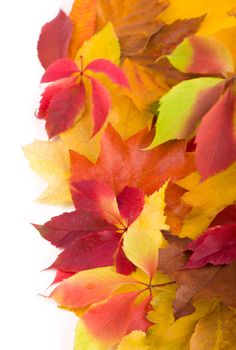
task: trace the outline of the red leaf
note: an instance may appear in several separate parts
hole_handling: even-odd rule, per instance
[[[126,186],[122,192],[118,195],[117,200],[120,213],[125,220],[127,221],[128,225],[129,225],[137,219],[141,213],[143,209],[144,203],[144,195],[143,191],[138,189],[139,188],[134,188]]]
[[[79,68],[73,60],[65,58],[61,58],[63,59],[59,59],[54,62],[48,67],[41,80],[41,83],[45,83],[55,81],[61,79],[70,77],[73,73],[79,72]]]
[[[113,224],[120,224],[122,219],[121,218],[118,207],[116,197],[114,193],[109,186],[104,183],[94,180],[88,181],[82,181],[75,183],[71,183],[71,191],[73,200],[75,207],[79,210],[83,210],[93,212],[98,214],[102,218]]]
[[[103,182],[113,189],[117,195],[127,186],[136,187],[144,191],[145,194],[151,194],[163,185],[167,179],[171,178],[171,181],[175,181],[189,174],[194,171],[193,156],[185,153],[185,141],[170,141],[151,150],[142,150],[148,146],[143,144],[147,136],[147,130],[144,130],[125,141],[120,136],[113,128],[109,125],[103,135],[100,154],[96,164],[92,163],[85,157],[73,151],[71,153],[72,182],[95,179]]]
[[[131,331],[135,330],[139,330],[145,332],[152,324],[151,322],[147,320],[147,315],[148,313],[151,309],[150,303],[152,299],[151,295],[148,295],[142,302],[133,306],[131,317],[129,322],[128,331],[127,333],[133,332]]]
[[[74,273],[70,272],[65,272],[60,270],[59,269],[56,273],[55,277],[52,283],[52,285],[62,282],[63,280],[68,278],[74,275]]]
[[[93,232],[112,231],[116,231],[116,227],[110,224],[95,213],[83,211],[74,211],[69,213],[65,213],[59,216],[54,217],[49,221],[43,225],[33,225],[39,231],[43,238],[49,241],[57,247],[62,248],[69,247],[73,242],[77,240],[81,237],[89,233]]]
[[[62,90],[57,94],[54,97],[51,102],[49,107],[48,112],[46,119],[46,128],[49,138],[51,138],[54,136],[63,132],[72,126],[75,121],[77,115],[82,112],[85,104],[85,88],[83,82],[81,82],[80,85],[72,85]]]
[[[116,271],[121,274],[128,275],[129,275],[136,270],[136,266],[131,262],[129,261],[124,252],[122,246],[123,242],[123,238],[122,238],[119,243],[118,249],[116,254],[115,261]]]
[[[48,109],[52,100],[56,94],[60,92],[65,86],[64,84],[54,84],[49,86],[48,86],[43,93],[42,96],[40,103],[39,109],[37,113],[37,117],[40,119],[45,119],[47,115]]]
[[[117,66],[108,60],[104,59],[97,59],[88,64],[88,66],[84,69],[86,70],[90,70],[96,73],[103,73],[107,75],[111,80],[113,82],[121,86],[129,88],[129,85],[128,80],[126,76],[122,70]]]
[[[38,56],[42,66],[46,69],[51,63],[60,58],[66,57],[68,53],[68,49],[70,41],[72,34],[72,23],[69,17],[61,10],[60,11],[57,16],[51,21],[43,26],[39,39],[38,44]]]
[[[82,318],[86,325],[90,333],[97,339],[101,339],[105,343],[109,345],[113,345],[117,343],[124,335],[128,333],[129,327],[129,323],[131,319],[133,309],[133,305],[139,293],[140,292],[129,292],[131,293],[126,293],[114,295],[109,299],[104,302],[98,304],[93,306],[86,312]]]
[[[107,117],[111,106],[111,99],[108,92],[104,86],[98,81],[95,79],[91,77],[89,77],[92,87],[92,113],[94,125],[93,134],[93,136],[100,130],[106,120]]]
[[[212,222],[210,226],[213,227],[219,225],[223,226],[224,225],[236,223],[236,205],[231,205],[227,207],[218,214]]]
[[[202,235],[197,239],[189,244],[188,247],[189,250],[193,251],[193,253],[186,264],[186,268],[194,269],[202,267],[207,264],[210,263],[214,265],[218,265],[229,264],[236,259],[236,224],[230,224],[232,225],[218,226],[209,229]]]
[[[118,243],[119,245],[120,236],[118,233],[110,231],[102,231],[104,232],[91,233],[87,234],[76,240],[61,253],[57,259],[50,268],[54,268],[69,272],[78,272],[84,270],[92,269],[98,267],[110,266],[114,265],[114,255],[117,249]]]
[[[228,90],[203,118],[197,133],[196,140],[197,145],[196,152],[196,162],[197,168],[204,179],[205,179],[223,170],[236,160],[236,138],[234,134],[234,123],[235,97],[231,90]]]

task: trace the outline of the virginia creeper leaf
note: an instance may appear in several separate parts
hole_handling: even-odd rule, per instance
[[[234,72],[234,66],[231,54],[228,48],[221,43],[215,39],[210,37],[196,36],[191,36],[184,39],[184,41],[178,46],[175,49],[168,57],[169,60],[174,67],[181,71],[185,73],[201,74],[210,75],[221,75],[227,77],[230,73]]]
[[[158,119],[156,127],[156,134],[151,146],[153,147],[172,139],[180,139],[192,136],[192,134],[195,130],[197,124],[208,111],[217,101],[223,91],[224,85],[222,80],[217,78],[198,78],[185,81],[182,82],[171,89],[160,101],[160,106],[158,110]]]
[[[41,80],[41,83],[46,83],[69,77],[74,73],[79,72],[78,66],[76,65],[74,61],[67,58],[61,58],[63,59],[59,59],[54,62],[48,67]]]

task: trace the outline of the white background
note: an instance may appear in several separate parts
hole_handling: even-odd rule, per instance
[[[76,319],[74,315],[68,312],[57,309],[56,305],[38,295],[45,292],[53,277],[52,273],[40,271],[50,265],[56,256],[57,252],[48,242],[44,241],[29,222],[42,223],[54,215],[61,213],[63,209],[32,203],[45,186],[44,182],[31,171],[21,149],[22,145],[32,142],[34,138],[46,139],[42,123],[33,118],[40,91],[39,82],[43,71],[37,59],[36,48],[38,36],[42,25],[52,19],[57,13],[60,6],[65,10],[69,10],[72,0],[1,0],[0,23],[0,148],[1,155],[0,160],[0,201],[1,205],[0,226],[0,317],[1,321],[0,330],[0,350],[73,350],[73,333],[76,323]]]

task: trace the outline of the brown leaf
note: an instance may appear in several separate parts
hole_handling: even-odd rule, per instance
[[[167,274],[176,281],[178,287],[175,300],[173,304],[175,318],[177,319],[193,312],[194,308],[192,302],[197,299],[219,297],[226,306],[236,307],[236,261],[227,266],[208,266],[198,269],[186,270],[184,267],[188,257],[187,246],[190,241],[188,238],[181,238],[171,235],[168,233],[164,233],[165,238],[171,244],[166,248],[160,250],[159,257],[159,269],[163,272]]]

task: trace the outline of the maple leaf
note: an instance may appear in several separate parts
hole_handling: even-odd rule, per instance
[[[73,25],[69,17],[61,10],[60,10],[57,16],[50,22],[45,24],[42,29],[38,42],[38,56],[40,61],[42,65],[45,69],[52,63],[58,59],[65,57],[67,57],[69,45],[72,33],[72,29]]]
[[[170,278],[174,279],[178,286],[175,300],[173,304],[175,318],[179,318],[192,313],[195,309],[192,303],[193,299],[198,300],[202,298],[210,299],[216,297],[220,298],[224,305],[234,307],[236,306],[235,292],[233,292],[236,281],[235,275],[236,261],[233,262],[227,266],[222,265],[218,266],[208,266],[197,269],[185,269],[185,266],[188,259],[187,248],[190,241],[188,238],[183,239],[167,234],[163,234],[170,244],[167,248],[160,250],[159,255],[159,264],[158,264],[160,271],[168,274]]]
[[[189,244],[187,248],[193,252],[186,265],[187,268],[198,268],[210,263],[214,265],[219,265],[228,264],[236,259],[236,224],[230,224],[232,225],[218,226],[209,229],[205,232],[197,239]]]
[[[220,212],[227,207],[235,203],[236,189],[235,183],[236,175],[236,163],[229,167],[224,171],[202,182],[200,182],[199,174],[194,173],[182,180],[178,180],[178,185],[187,190],[188,190],[182,197],[183,201],[192,208],[188,215],[184,219],[182,228],[180,234],[181,238],[187,236],[194,239],[207,229],[209,225]]]
[[[29,161],[32,168],[35,172],[41,176],[48,182],[48,186],[46,190],[42,193],[38,199],[38,201],[42,203],[53,204],[66,204],[71,203],[71,196],[69,188],[70,169],[69,160],[69,154],[67,149],[63,145],[61,141],[56,141],[52,142],[48,141],[41,141],[37,140],[32,143],[23,147],[23,150],[25,155]]]
[[[233,119],[235,108],[234,79],[229,78],[233,74],[234,66],[230,52],[225,46],[213,38],[207,37],[193,36],[184,40],[168,57],[171,62],[175,67],[184,72],[197,74],[220,75],[226,79],[220,81],[216,78],[202,78],[194,79],[180,83],[162,98],[158,110],[159,114],[159,118],[157,122],[156,135],[153,141],[152,146],[156,145],[171,139],[191,138],[196,131],[196,142],[197,146],[196,155],[196,165],[198,170],[204,179],[221,171],[233,163],[236,158],[236,139],[234,135],[234,130]],[[189,88],[192,93],[186,101],[184,92]],[[173,113],[177,102],[178,104],[178,113]],[[202,120],[199,127],[197,128],[200,120]],[[223,156],[227,153],[227,157]]]
[[[137,134],[125,141],[123,141],[117,132],[109,125],[106,130],[102,138],[101,145],[101,151],[96,164],[92,163],[85,157],[75,152],[71,152],[71,160],[72,182],[93,179],[99,180],[104,182],[112,188],[117,195],[127,186],[136,187],[144,191],[144,193],[149,195],[159,188],[170,178],[170,182],[185,176],[186,172],[189,173],[194,170],[192,155],[185,152],[185,142],[181,141],[167,143],[164,145],[159,146],[152,150],[143,150],[150,142],[150,134],[145,130]]]

